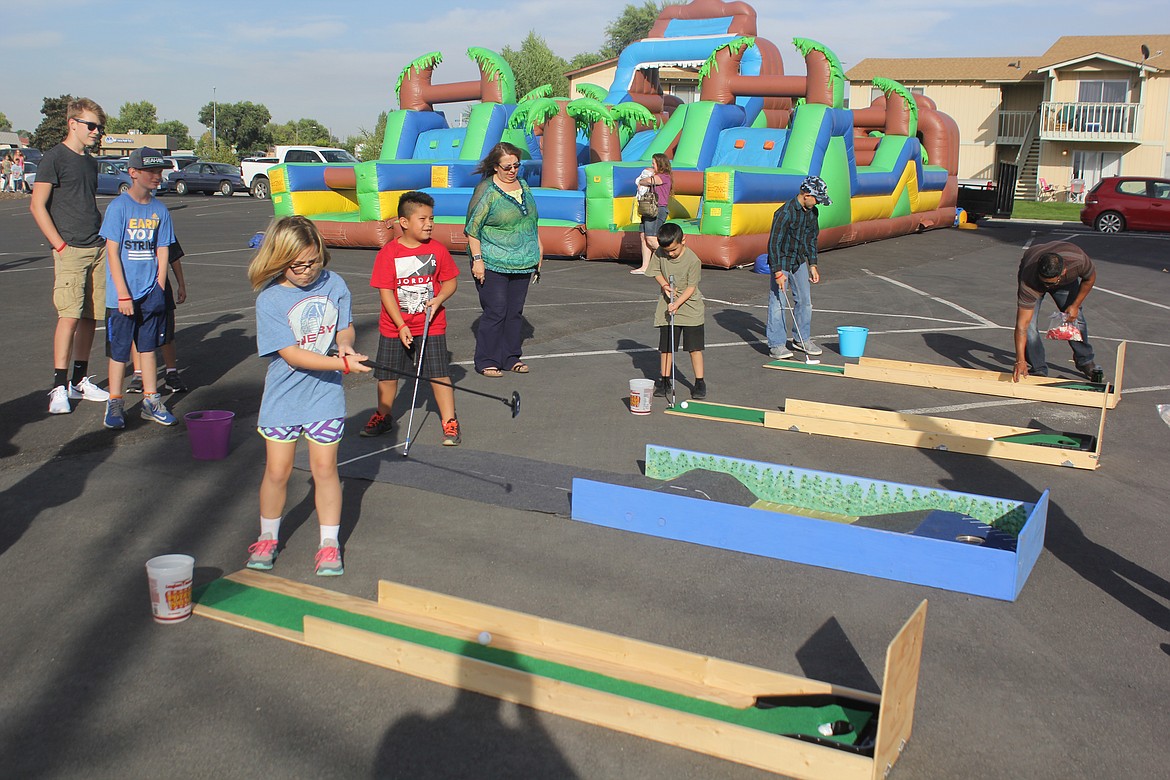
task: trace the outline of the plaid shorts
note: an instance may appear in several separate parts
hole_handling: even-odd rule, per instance
[[[296,442],[302,435],[314,443],[329,445],[338,443],[342,438],[344,430],[344,418],[339,418],[332,419],[299,425],[275,427],[257,427],[258,432],[267,440],[281,442]]]
[[[416,373],[418,354],[423,342],[421,336],[416,337],[409,350],[404,346],[399,338],[380,335],[376,363],[412,375]],[[422,378],[440,378],[449,376],[449,368],[450,358],[444,334],[427,336],[421,371]],[[376,367],[373,372],[376,379],[380,381],[405,379],[409,378]]]

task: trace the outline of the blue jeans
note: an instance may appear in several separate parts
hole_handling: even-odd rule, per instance
[[[802,264],[793,272],[786,272],[786,286],[792,296],[793,302],[792,316],[794,320],[791,340],[797,343],[807,343],[811,341],[811,284],[809,276],[809,267],[807,262]],[[786,345],[788,330],[785,321],[789,307],[785,294],[779,287],[774,275],[770,273],[770,288],[766,326],[766,334],[769,350]]]
[[[482,310],[477,330],[474,366],[477,371],[482,371],[486,368],[496,368],[507,371],[520,361],[522,341],[523,309],[532,273],[504,274],[485,269],[484,283],[477,286]]]
[[[1034,307],[1032,318],[1027,331],[1025,355],[1030,375],[1043,376],[1048,375],[1044,343],[1046,339],[1041,335],[1038,323],[1043,295]],[[1084,341],[1068,341],[1073,352],[1075,364],[1079,369],[1094,362],[1094,351],[1088,340],[1089,335],[1082,308],[1078,313],[1076,325]],[[1064,311],[1079,292],[1080,280],[1055,289],[1049,292],[1060,311]]]

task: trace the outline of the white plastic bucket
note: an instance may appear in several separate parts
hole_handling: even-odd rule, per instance
[[[155,557],[147,561],[146,565],[153,617],[156,622],[167,624],[182,622],[191,615],[193,605],[191,596],[194,564],[194,558],[188,555],[178,554],[169,554]]]
[[[633,414],[640,415],[650,415],[655,382],[648,379],[634,379],[629,381],[630,395],[630,409]]]

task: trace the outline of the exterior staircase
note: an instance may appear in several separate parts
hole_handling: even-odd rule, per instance
[[[1038,173],[1041,140],[1035,134],[1026,145],[1020,149],[1022,160],[1019,161],[1019,175],[1016,186],[1015,201],[1037,201],[1039,192]]]

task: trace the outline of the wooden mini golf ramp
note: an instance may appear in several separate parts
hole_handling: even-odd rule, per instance
[[[937,450],[960,452],[994,458],[1089,469],[1098,469],[1105,418],[1105,395],[1097,394],[1098,401],[1102,404],[1097,436],[1054,432],[1033,428],[1000,425],[793,399],[787,399],[781,411],[688,400],[665,413],[675,415],[752,425],[768,428]]]
[[[462,689],[797,778],[876,780],[887,775],[911,735],[927,603],[923,601],[888,646],[881,695],[713,658],[389,582],[379,582],[377,603],[244,569],[212,583],[197,592],[195,614]],[[818,725],[848,721],[849,734],[822,737]]]
[[[1118,346],[1112,382],[1100,383],[1064,380],[1046,377],[1026,377],[1014,383],[1012,373],[930,364],[861,357],[857,363],[848,362],[843,366],[811,364],[796,360],[776,360],[763,364],[766,368],[924,387],[1079,406],[1115,408],[1120,401],[1126,346],[1124,340]]]

